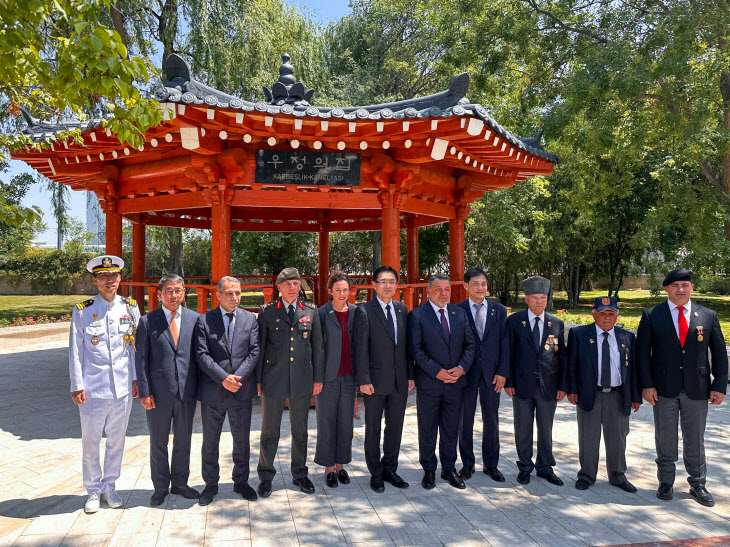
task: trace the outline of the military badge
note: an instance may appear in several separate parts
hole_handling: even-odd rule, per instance
[[[308,337],[308,333],[309,335],[308,331],[304,331],[302,334],[302,338],[305,339],[309,338]]]
[[[92,320],[95,321],[97,320],[98,314],[93,314],[93,316]]]
[[[98,345],[100,341],[99,337],[96,335],[94,335],[91,339],[92,346],[93,345]]]
[[[549,327],[553,326],[552,325],[552,324],[549,320],[547,323],[548,328]]]
[[[522,325],[525,326],[526,326],[526,321],[522,321]]]
[[[312,321],[311,320],[310,316],[304,316],[299,319],[300,324],[301,323],[308,322]]]
[[[602,305],[606,306],[610,305],[610,298],[608,297],[603,297],[602,300]]]
[[[698,312],[695,311],[694,314],[695,317],[698,317],[699,313],[698,315]]]
[[[595,340],[591,338],[590,340],[589,338],[590,343],[593,344],[595,343]]]
[[[698,338],[697,336],[698,341],[703,341],[704,338],[703,333],[703,326],[697,326],[697,328]]]
[[[111,258],[107,257],[104,257],[102,260],[102,266],[105,268],[107,268],[112,266],[112,262]]]
[[[120,325],[127,325],[131,324],[135,321],[134,320],[131,316],[127,315],[124,315],[119,318],[119,321]]]

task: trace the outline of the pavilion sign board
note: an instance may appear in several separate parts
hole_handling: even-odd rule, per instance
[[[270,150],[258,149],[256,153],[256,172],[255,177],[257,182],[267,184],[277,183],[284,184],[338,186],[360,186],[360,173],[361,155],[356,153],[326,153],[289,150]]]

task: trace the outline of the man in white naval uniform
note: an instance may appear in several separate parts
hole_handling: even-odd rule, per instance
[[[73,402],[79,406],[82,435],[83,484],[89,494],[84,510],[90,514],[99,510],[101,497],[111,507],[121,507],[123,503],[115,490],[115,482],[120,474],[126,431],[133,398],[138,396],[135,371],[134,334],[140,315],[135,300],[117,295],[124,263],[120,257],[106,255],[91,259],[87,264],[87,270],[92,273],[94,284],[99,288],[99,295],[76,305],[72,312],[69,348],[70,389]],[[100,461],[99,446],[103,432],[107,436],[103,475]]]

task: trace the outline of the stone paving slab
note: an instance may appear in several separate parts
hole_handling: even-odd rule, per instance
[[[558,464],[556,471],[567,483],[560,488],[534,476],[527,487],[517,484],[511,401],[503,395],[500,411],[503,483],[496,483],[479,471],[467,484],[467,490],[455,490],[437,476],[437,487],[429,492],[420,487],[415,396],[409,397],[399,472],[412,486],[402,491],[386,483],[383,495],[372,492],[363,452],[364,420],[356,420],[352,463],[347,467],[353,482],[333,488],[325,487],[323,469],[311,463],[316,441],[315,412],[310,412],[309,463],[317,494],[307,497],[292,485],[289,467],[289,424],[285,413],[272,497],[250,503],[233,493],[231,480],[221,482],[219,494],[211,505],[202,508],[193,501],[170,495],[161,507],[150,508],[149,446],[144,411],[136,402],[130,418],[122,473],[117,486],[125,507],[114,510],[105,506],[95,515],[84,515],[85,492],[81,484],[81,448],[78,412],[68,394],[67,343],[63,341],[10,350],[0,350],[0,494],[0,546],[49,545],[89,546],[170,545],[178,546],[341,545],[393,546],[424,545],[495,546],[669,545],[691,547],[730,546],[730,486],[726,471],[730,466],[730,406],[710,407],[707,432],[708,488],[716,498],[715,508],[703,508],[689,496],[680,457],[674,500],[665,503],[654,497],[657,486],[651,409],[645,404],[632,418],[627,453],[628,477],[640,490],[635,496],[608,485],[602,461],[597,484],[583,492],[573,488],[578,468],[575,408],[565,402],[558,405],[554,429],[554,451]],[[194,427],[190,485],[202,490],[200,471],[201,424],[198,412]],[[232,441],[228,433],[221,440],[221,477],[230,477]],[[252,470],[256,465],[261,418],[259,408],[255,408],[252,426]],[[477,419],[475,445],[481,444],[481,422]]]

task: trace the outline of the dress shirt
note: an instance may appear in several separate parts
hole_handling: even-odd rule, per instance
[[[487,314],[488,306],[488,301],[485,299],[481,302],[482,306],[481,310],[482,328],[482,332],[485,332]],[[469,297],[469,306],[476,325],[476,316],[477,310],[476,306],[477,304]]]
[[[678,311],[678,305],[674,303],[670,300],[667,300],[668,303],[675,331],[679,338]],[[691,299],[684,306],[684,314],[688,327],[690,322],[691,312]]]
[[[607,331],[602,330],[596,323],[596,330],[597,338],[596,342],[598,358],[597,363],[597,385],[601,387],[602,383],[601,373],[602,367],[602,346],[604,338],[603,333],[608,332],[609,334],[608,339],[610,354],[611,387],[616,387],[622,384],[620,369],[620,355],[614,329]]]
[[[177,327],[177,332],[180,333],[181,331],[181,312],[182,306],[178,306],[178,307],[175,311],[175,318],[174,320]],[[170,326],[172,312],[168,308],[163,305],[162,307],[167,321]],[[228,319],[224,317],[224,321]]]
[[[528,308],[528,325],[531,333],[533,331],[535,322],[536,315]],[[540,335],[540,339],[542,342],[543,337],[545,322],[545,312],[543,311],[540,315],[539,329]]]
[[[446,318],[447,323],[450,331],[450,321],[448,309],[447,305],[446,304],[443,308],[439,308],[436,304],[429,300],[430,303],[436,315],[437,319],[440,323],[441,318],[440,309],[444,309],[444,315]]]
[[[226,310],[219,306],[219,308],[221,311],[223,319],[224,327],[224,331],[227,335],[229,327],[229,319],[226,314],[229,313],[234,313],[233,320],[235,326],[236,313],[236,309],[232,312],[227,312]]]
[[[290,304],[294,307],[295,313],[296,313],[298,298],[297,298],[293,301],[290,303],[283,299],[283,296],[282,299],[282,306],[284,309],[285,313],[287,313],[288,315],[289,309]]]
[[[387,304],[380,299],[377,295],[376,298],[382,309],[387,321],[387,310],[385,309],[386,305],[390,305],[391,310],[391,314],[393,318],[394,327],[395,335],[395,339],[396,345],[398,338],[398,332],[395,307],[392,300]]]

